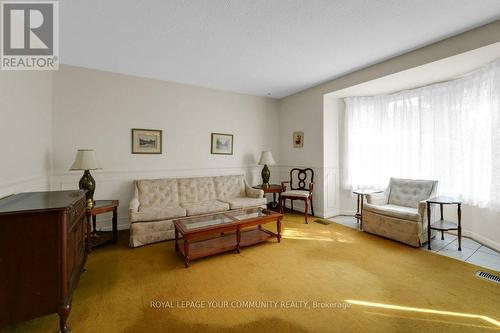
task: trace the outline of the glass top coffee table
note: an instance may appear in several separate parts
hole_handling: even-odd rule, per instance
[[[183,255],[184,259],[185,267],[189,267],[190,261],[196,259],[229,251],[235,250],[239,253],[241,248],[266,241],[271,238],[276,238],[279,244],[281,237],[281,223],[282,215],[276,212],[267,209],[259,208],[252,208],[194,217],[190,217],[178,219],[173,221],[175,229],[175,250]],[[277,226],[277,234],[262,227],[262,224],[276,222]],[[184,239],[182,247],[179,247],[179,235]]]

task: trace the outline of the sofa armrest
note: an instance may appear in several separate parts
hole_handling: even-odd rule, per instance
[[[260,189],[255,189],[250,186],[247,184],[245,184],[245,190],[247,197],[254,198],[263,198],[264,196],[264,191]]]
[[[134,190],[134,194],[129,204],[129,212],[132,213],[137,213],[139,209],[140,205],[138,188],[137,185],[137,181],[135,181],[133,182]]]
[[[139,209],[140,203],[137,197],[133,197],[129,204],[129,212],[137,213]]]
[[[389,192],[385,191],[381,193],[366,194],[367,203],[371,204],[380,205],[387,204],[388,202],[388,193]]]

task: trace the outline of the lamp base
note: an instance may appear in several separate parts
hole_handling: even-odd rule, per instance
[[[79,182],[79,188],[87,191],[86,194],[87,207],[90,209],[94,207],[94,202],[93,197],[95,190],[95,188],[96,184],[94,179],[91,175],[89,170],[85,170],[83,175]]]
[[[267,165],[264,165],[264,166],[261,173],[262,179],[262,186],[264,187],[268,187],[270,186],[269,182],[270,176],[270,171]]]

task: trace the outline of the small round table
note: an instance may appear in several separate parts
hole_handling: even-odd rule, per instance
[[[427,204],[427,208],[428,228],[427,232],[428,234],[428,249],[431,250],[431,230],[436,230],[441,231],[441,239],[444,239],[444,231],[457,230],[458,234],[458,250],[461,251],[461,235],[462,231],[461,222],[461,204],[463,203],[455,198],[443,196],[439,196],[426,200]],[[458,218],[457,223],[443,219],[443,205],[457,205],[457,212]],[[440,220],[431,223],[431,204],[439,204],[440,208]]]
[[[353,193],[357,195],[357,206],[355,216],[356,219],[359,224],[359,228],[362,229],[362,222],[363,224],[362,217],[363,206],[364,200],[364,196],[370,194],[381,193],[384,191],[378,190],[354,190]]]
[[[119,204],[119,200],[96,200],[94,205],[91,209],[87,209],[86,213],[87,221],[88,229],[87,227],[88,248],[89,252],[93,247],[109,243],[116,244],[117,240],[118,233],[117,226],[117,211]],[[96,228],[96,215],[112,212],[112,228],[111,237],[105,235],[110,233],[97,232]],[[90,229],[90,220],[92,217],[92,232]]]
[[[267,186],[260,185],[252,187],[255,189],[259,189],[264,191],[264,193],[272,193],[273,195],[273,201],[267,204],[267,208],[277,211],[279,211],[279,196],[278,199],[278,203],[276,200],[276,194],[280,195],[283,190],[282,186],[277,184],[271,184]]]

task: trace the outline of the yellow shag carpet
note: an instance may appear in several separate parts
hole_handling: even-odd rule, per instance
[[[313,217],[306,226],[302,215],[286,215],[283,219],[284,237],[280,245],[273,241],[243,249],[240,255],[232,252],[194,261],[189,269],[185,269],[181,257],[174,252],[174,243],[170,241],[134,249],[127,248],[127,232],[120,233],[120,244],[93,250],[74,295],[69,324],[74,333],[89,332],[314,332],[491,332],[500,330],[500,285],[473,277],[479,267],[335,224],[324,225],[313,222]],[[4,329],[0,332],[56,332],[58,327],[58,315],[50,315]]]

